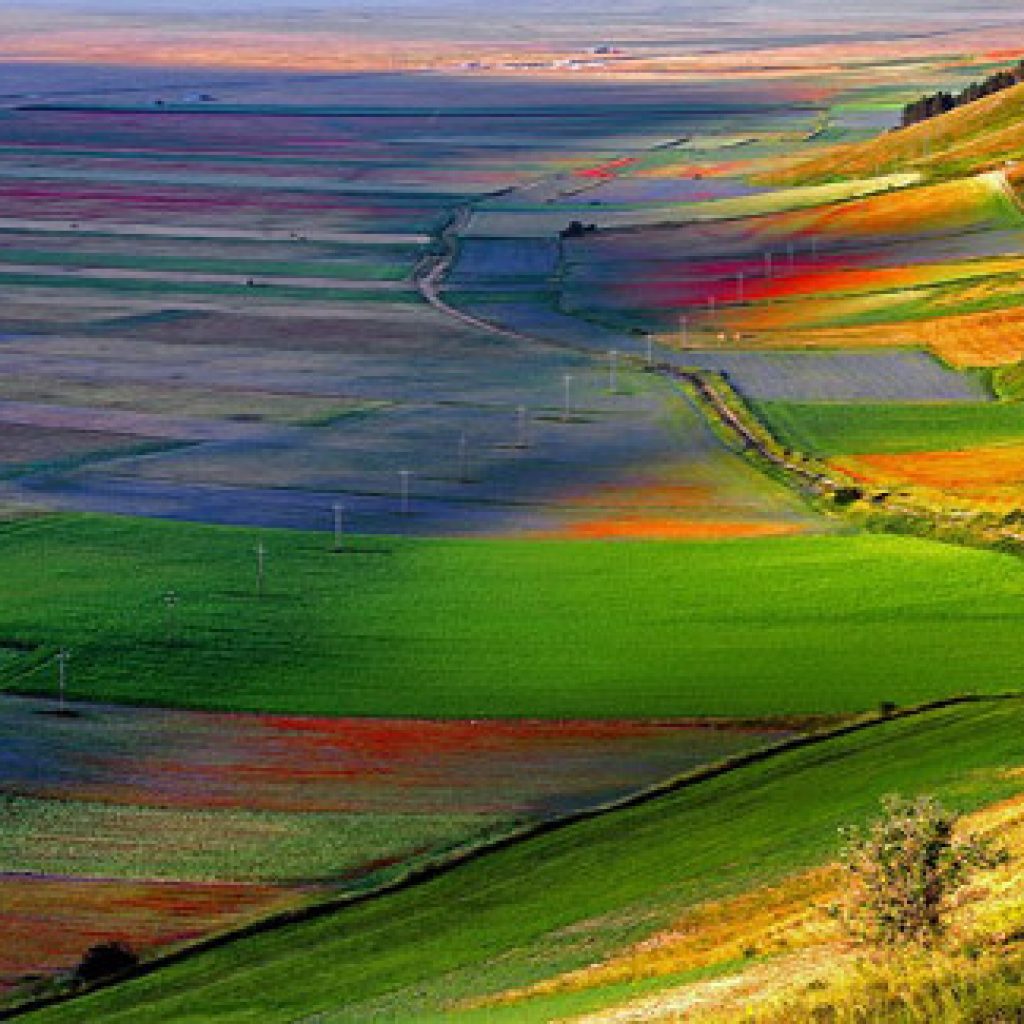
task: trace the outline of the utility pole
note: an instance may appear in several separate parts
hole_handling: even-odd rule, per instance
[[[468,445],[466,434],[462,433],[459,438],[458,447],[459,481],[463,483],[468,482],[469,478]]]
[[[736,297],[738,302],[742,303],[744,300],[744,274],[742,271],[737,273],[736,278]]]
[[[166,638],[169,645],[173,645],[177,639],[177,634],[175,613],[179,600],[179,595],[173,590],[168,590],[164,594],[162,598],[166,614]]]
[[[689,329],[689,321],[688,316],[682,315],[680,318],[681,343],[684,348],[688,345]]]
[[[406,517],[410,512],[409,492],[409,482],[411,474],[409,470],[399,470],[400,486],[400,500],[401,514]]]
[[[344,524],[343,520],[344,510],[344,506],[336,502],[333,506],[334,532],[334,551],[341,551],[343,547],[343,528]]]
[[[529,447],[528,429],[528,411],[526,405],[519,405],[517,408],[517,438],[515,447],[521,449],[525,449]]]
[[[56,659],[58,667],[59,709],[59,713],[62,715],[66,713],[65,700],[66,696],[67,666],[70,656],[70,651],[62,647],[56,655]]]
[[[255,549],[257,558],[257,596],[262,598],[264,593],[265,575],[265,558],[268,551],[261,540]]]
[[[646,365],[649,367],[653,365],[653,337],[651,334],[647,334],[646,339]]]
[[[618,353],[616,349],[611,349],[608,354],[609,358],[609,389],[612,394],[618,394]]]
[[[570,418],[572,409],[571,392],[571,386],[573,378],[571,374],[565,374],[563,377],[564,393],[563,415],[562,416],[563,422],[568,422]]]

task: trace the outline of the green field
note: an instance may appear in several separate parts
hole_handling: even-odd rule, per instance
[[[269,1022],[314,1019],[324,1022],[429,1019],[447,1003],[525,983],[594,960],[670,921],[684,907],[778,879],[833,856],[838,826],[866,819],[886,792],[936,792],[955,807],[967,810],[1019,789],[1005,769],[1024,760],[1020,702],[1010,701],[948,709],[886,724],[740,769],[637,807],[581,823],[485,857],[434,880],[308,924],[297,925],[241,941],[112,990],[30,1018],[72,1024],[79,1022]],[[515,1013],[492,1018],[521,1021],[549,1019],[521,1004]],[[492,1020],[487,1012],[467,1019]]]
[[[783,444],[798,451],[818,457],[844,454],[893,453],[927,450],[963,449],[982,445],[1021,441],[1024,437],[1024,403],[959,403],[911,404],[754,402],[756,414]]]
[[[213,708],[363,715],[598,717],[717,715],[762,716],[871,709],[882,699],[905,704],[963,691],[1001,692],[1019,688],[1024,655],[1017,638],[1024,615],[1024,575],[1014,557],[891,536],[810,536],[771,540],[686,543],[354,539],[349,554],[331,555],[326,535],[233,529],[100,517],[58,517],[4,526],[0,533],[0,641],[72,648],[69,693],[75,697]],[[0,685],[35,692],[53,692],[53,665],[45,662],[24,676],[8,666]],[[257,598],[255,544],[268,546],[266,596]],[[162,598],[169,588],[180,596],[173,620],[169,619]]]
[[[0,803],[0,864],[5,872],[32,874],[201,881],[286,882],[343,877],[344,872],[464,842],[511,823],[482,815],[270,812],[235,809],[162,808],[11,797]]]

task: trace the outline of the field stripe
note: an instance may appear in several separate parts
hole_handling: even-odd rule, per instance
[[[278,229],[250,230],[199,225],[181,227],[161,224],[125,223],[86,219],[70,221],[63,220],[0,217],[0,231],[7,230],[79,235],[90,234],[113,236],[195,239],[220,239],[254,241],[294,241],[298,240],[348,243],[366,245],[427,245],[431,240],[431,235],[418,233],[338,232],[302,229],[300,239],[296,238],[297,233]]]
[[[245,284],[246,276],[244,271],[232,274],[200,272],[110,268],[81,266],[71,267],[48,264],[0,264],[0,279],[23,277],[27,275],[88,281],[151,281],[166,284],[222,284],[236,286]],[[255,282],[273,287],[295,287],[307,289],[346,290],[385,292],[407,292],[411,290],[411,284],[398,280],[383,280],[371,278],[347,279],[343,277],[294,277],[276,273],[252,275]]]
[[[169,416],[112,409],[61,406],[0,399],[0,424],[13,424],[43,428],[109,432],[173,440],[218,441],[284,439],[295,436],[295,430],[283,426]]]

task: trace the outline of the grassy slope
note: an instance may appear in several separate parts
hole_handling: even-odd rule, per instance
[[[1015,636],[1023,613],[1021,568],[1011,557],[886,536],[836,536],[685,544],[443,540],[357,541],[365,553],[331,556],[325,535],[252,531],[100,517],[78,517],[27,522],[0,530],[0,638],[72,647],[71,695],[208,707],[358,714],[572,716],[760,715],[869,709],[883,698],[905,703],[966,690],[1001,691],[1017,686],[1022,655]],[[254,545],[260,536],[268,545],[268,596],[256,599]],[[53,690],[53,670],[48,667],[18,683],[24,690]],[[171,587],[181,596],[170,636],[162,595]]]
[[[871,404],[763,402],[757,404],[757,414],[782,443],[799,451],[821,457],[840,454],[893,453],[926,450],[960,449],[1003,442],[1020,442],[1024,437],[1024,405],[1015,403],[901,404]]]
[[[314,923],[293,926],[208,953],[144,979],[32,1018],[41,1022],[196,1022],[287,1021],[315,1011],[331,1011],[322,1020],[414,1019],[428,1015],[445,999],[501,989],[584,963],[665,923],[684,906],[777,879],[834,854],[837,825],[866,818],[886,791],[937,791],[961,809],[1006,795],[1017,787],[1000,768],[1024,761],[1018,701],[944,710],[911,720],[895,722],[739,770],[626,811],[585,822],[486,857],[418,887],[352,908]]]
[[[985,98],[943,115],[899,131],[883,133],[876,138],[850,146],[839,146],[764,177],[775,185],[796,185],[863,176],[896,166],[904,170],[918,169],[933,177],[948,177],[967,174],[999,165],[1004,159],[1024,155],[1024,84]]]

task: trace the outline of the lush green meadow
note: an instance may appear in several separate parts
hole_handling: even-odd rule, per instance
[[[485,857],[434,880],[311,923],[279,929],[191,959],[151,976],[30,1018],[58,1022],[206,1022],[291,1021],[311,1015],[324,1022],[428,1019],[446,1004],[525,983],[593,960],[669,921],[685,907],[780,878],[835,855],[837,826],[866,819],[886,792],[936,792],[957,808],[972,808],[1017,790],[1005,769],[1024,760],[1018,700],[953,708],[890,723],[740,769],[628,810],[582,822]],[[506,1020],[549,1020],[524,1003]]]
[[[960,449],[1005,442],[1019,442],[1024,436],[1024,405],[1013,403],[907,403],[903,404],[758,402],[756,413],[782,443],[796,450],[819,457],[842,454],[893,453],[926,450]]]
[[[1019,688],[1023,656],[1016,636],[1024,613],[1024,577],[1016,558],[889,536],[813,536],[769,540],[683,543],[352,538],[346,553],[332,554],[328,535],[221,528],[102,517],[57,517],[7,525],[0,533],[0,642],[71,648],[69,692],[73,697],[216,708],[361,715],[569,717],[760,716],[863,710],[887,699],[905,704],[965,691],[1000,692]],[[9,689],[52,693],[56,681],[53,663],[43,662],[25,674],[9,666],[2,678]],[[256,595],[256,543],[267,549],[265,595]],[[172,613],[162,599],[169,589],[179,597]]]

